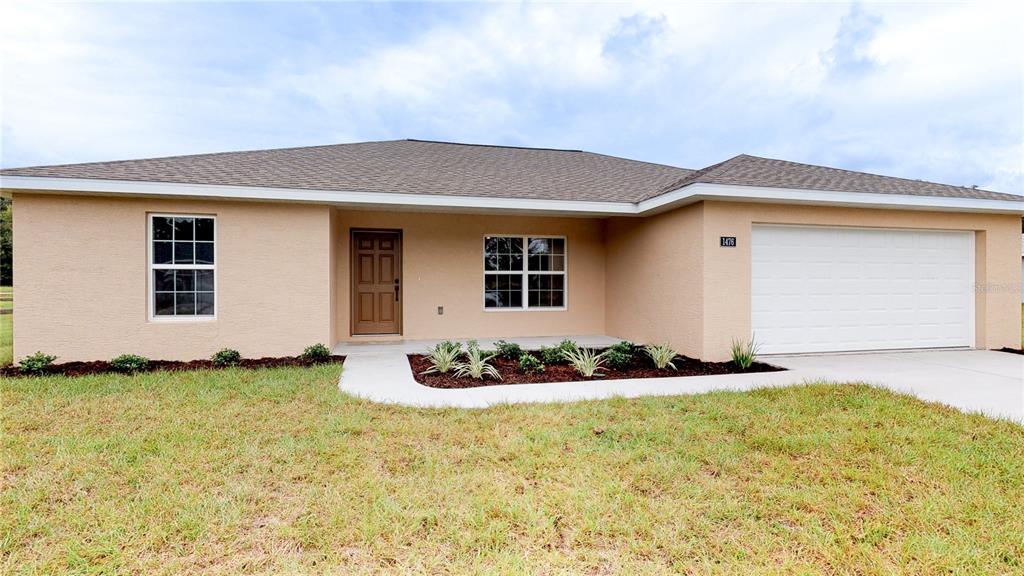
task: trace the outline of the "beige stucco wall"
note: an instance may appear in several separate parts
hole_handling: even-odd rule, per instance
[[[246,357],[294,355],[313,342],[331,343],[331,260],[329,252],[332,209],[322,206],[250,203],[101,198],[16,193],[14,197],[15,294],[14,351],[16,359],[39,350],[57,355],[62,361],[108,359],[121,353],[134,353],[157,359],[191,359],[208,357],[222,347],[236,348]],[[149,321],[147,303],[147,216],[149,212],[216,215],[217,219],[217,316],[215,320]]]
[[[703,218],[703,204],[698,204],[646,218],[611,218],[607,224],[607,261],[606,265],[607,333],[628,340],[645,343],[670,343],[679,352],[692,357],[700,357],[703,352],[702,329],[705,289],[702,279],[703,251],[701,247],[701,230]]]
[[[605,284],[603,222],[596,219],[485,215],[354,211],[338,210],[338,233],[336,253],[337,285],[341,296],[336,311],[336,330],[339,340],[353,340],[350,328],[350,238],[352,229],[400,229],[403,234],[403,337],[413,339],[602,334],[605,327]],[[557,235],[567,237],[567,310],[485,311],[483,307],[483,236],[502,235]],[[437,315],[437,306],[444,306],[444,315]]]
[[[971,230],[977,240],[977,348],[1020,346],[1019,215],[986,215],[720,202],[706,202],[646,218],[591,219],[342,210],[324,206],[261,203],[130,199],[15,193],[14,198],[15,293],[14,350],[16,359],[41,349],[69,360],[106,359],[125,352],[165,359],[203,358],[222,347],[238,348],[245,356],[292,355],[310,343],[350,341],[350,234],[352,229],[398,229],[403,231],[403,337],[408,338],[451,338],[607,334],[642,342],[670,342],[680,353],[711,360],[727,359],[730,340],[750,333],[750,237],[754,223]],[[147,219],[148,212],[217,215],[217,319],[178,322],[148,320]],[[559,235],[567,237],[568,309],[553,311],[484,311],[482,299],[482,239],[487,234]],[[738,248],[718,248],[719,236],[736,236]]]
[[[642,342],[668,342],[684,354],[714,361],[727,360],[732,339],[749,337],[751,329],[751,232],[755,223],[975,231],[976,244],[976,348],[1019,347],[1021,319],[1019,270],[1019,215],[991,215],[726,202],[705,202],[646,219],[610,219],[607,225],[607,333]],[[735,248],[719,247],[720,236],[735,236],[739,245]]]
[[[979,287],[976,298],[976,348],[1018,347],[1020,343],[1019,268],[1018,255],[1020,217],[1015,215],[989,215],[937,212],[866,209],[723,202],[705,202],[703,227],[704,289],[715,293],[717,297],[705,299],[704,313],[703,349],[706,357],[717,360],[726,359],[732,338],[744,337],[750,333],[751,301],[751,232],[754,224],[798,224],[915,229],[934,229],[974,231],[976,235],[976,282]],[[720,236],[737,236],[738,248],[720,248]]]

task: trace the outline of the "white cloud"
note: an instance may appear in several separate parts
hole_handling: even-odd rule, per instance
[[[1024,125],[1020,8],[1010,4],[915,4],[907,5],[646,3],[616,4],[368,6],[338,5],[260,7],[258,16],[248,17],[249,6],[86,6],[20,5],[1,23],[3,164],[53,162],[367,139],[413,137],[580,148],[697,168],[742,152],[1021,192]]]

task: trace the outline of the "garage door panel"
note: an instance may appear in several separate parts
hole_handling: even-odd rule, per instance
[[[752,328],[765,353],[808,352],[910,348],[972,346],[974,318],[974,238],[971,232],[892,230],[783,226],[754,226],[752,242]]]

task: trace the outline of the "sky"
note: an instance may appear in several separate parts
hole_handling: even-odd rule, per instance
[[[557,3],[429,3],[5,3],[0,10],[0,165],[5,167],[407,138],[585,150],[690,168],[704,167],[742,153],[1024,194],[1024,3]]]

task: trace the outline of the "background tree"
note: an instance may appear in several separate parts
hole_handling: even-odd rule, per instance
[[[12,285],[13,281],[12,262],[12,206],[10,200],[0,198],[0,285],[7,286]]]

